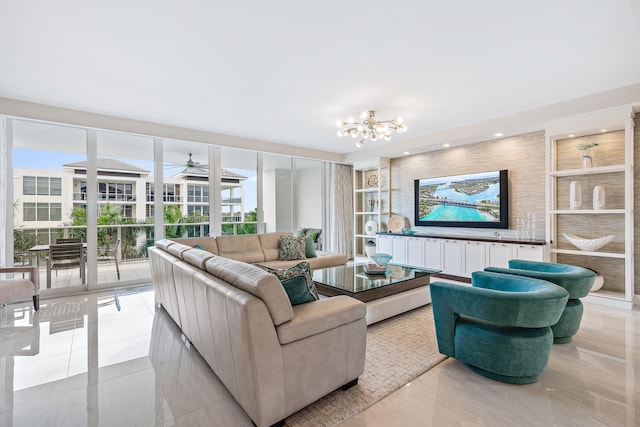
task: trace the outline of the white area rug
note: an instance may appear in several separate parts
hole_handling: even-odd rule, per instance
[[[366,358],[364,373],[360,376],[358,384],[347,391],[337,390],[287,418],[285,426],[294,427],[334,426],[360,412],[443,361],[446,357],[438,352],[431,305],[428,305],[372,325],[368,326]]]

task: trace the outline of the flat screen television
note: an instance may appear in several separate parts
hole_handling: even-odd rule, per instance
[[[415,191],[415,226],[466,227],[508,229],[508,174],[506,170],[488,172],[432,178],[418,179],[414,181]]]

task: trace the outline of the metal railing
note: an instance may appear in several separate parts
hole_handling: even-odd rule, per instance
[[[132,202],[136,201],[136,195],[130,194],[119,194],[97,193],[97,201],[105,201],[128,202]],[[86,193],[73,193],[73,201],[86,201],[88,198]]]

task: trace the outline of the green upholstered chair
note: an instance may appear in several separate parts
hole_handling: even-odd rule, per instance
[[[553,336],[550,326],[558,322],[568,299],[568,291],[549,282],[530,278],[486,272],[473,272],[471,286],[439,282],[430,283],[430,289],[439,352],[461,361],[478,374],[503,382],[518,384],[527,384],[537,381],[548,362],[553,342]]]
[[[546,280],[564,288],[569,292],[569,299],[560,320],[552,328],[554,335],[554,343],[568,343],[578,331],[583,313],[583,305],[579,298],[585,297],[591,289],[596,278],[596,273],[586,268],[564,264],[519,260],[509,260],[509,268],[486,267],[485,271],[510,274]]]

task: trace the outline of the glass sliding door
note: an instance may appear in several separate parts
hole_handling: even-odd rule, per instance
[[[97,131],[97,157],[96,161],[97,177],[97,268],[97,285],[119,285],[125,283],[148,283],[151,278],[147,249],[154,243],[153,232],[154,228],[153,217],[148,215],[153,202],[149,200],[149,192],[152,187],[154,164],[153,138],[115,132]],[[78,181],[81,193],[91,190],[86,188],[86,180],[80,175],[74,177],[74,181]]]
[[[87,206],[81,198],[81,187],[73,178],[80,171],[78,165],[86,161],[87,131],[79,128],[18,119],[12,120],[13,172],[13,265],[35,265],[39,267],[41,290],[43,294],[61,291],[86,289],[86,262],[81,250],[61,252],[56,244],[70,238],[86,245],[86,216],[82,208]]]
[[[263,167],[262,180],[263,190],[264,232],[288,232],[293,231],[294,216],[292,198],[292,158],[288,156],[265,154],[263,156]]]
[[[221,204],[220,209],[222,234],[254,234],[258,233],[257,224],[257,152],[221,147]]]

